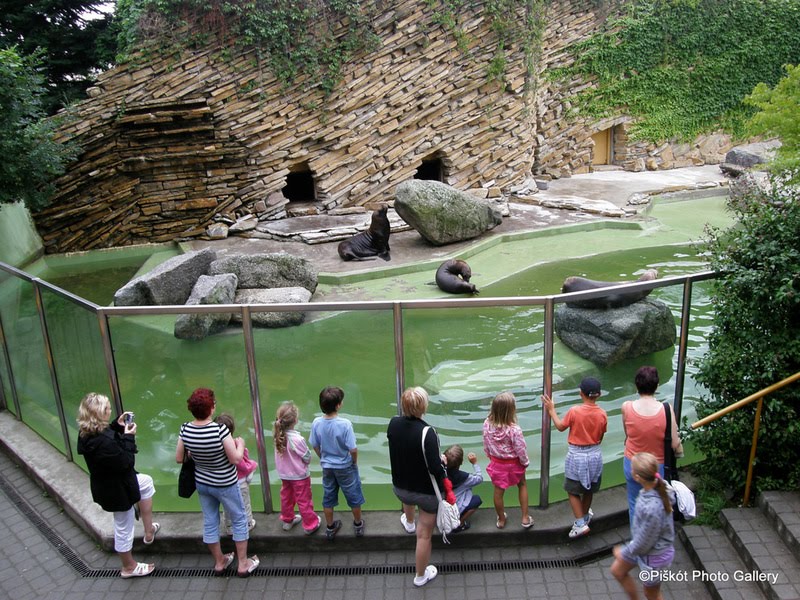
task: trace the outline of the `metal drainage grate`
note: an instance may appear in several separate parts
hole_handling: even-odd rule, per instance
[[[90,578],[119,578],[120,569],[91,569],[81,557],[72,550],[64,539],[49,527],[37,512],[8,482],[5,477],[0,477],[0,488],[14,505],[40,532],[81,577]],[[600,560],[612,554],[612,547],[608,546],[582,555],[576,558],[557,559],[496,561],[457,563],[446,563],[437,565],[440,573],[465,573],[495,571],[512,571],[575,568]],[[324,577],[409,574],[415,573],[415,567],[409,563],[401,565],[381,565],[306,567],[260,567],[250,575],[256,577]],[[157,568],[149,577],[168,578],[209,578],[217,575],[211,568]],[[235,570],[227,570],[223,576],[235,576]]]

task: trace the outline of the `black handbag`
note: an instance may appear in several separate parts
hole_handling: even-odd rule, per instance
[[[675,453],[672,447],[672,436],[671,432],[672,426],[671,408],[668,402],[663,402],[666,418],[666,425],[664,443],[664,479],[668,482],[679,480]],[[678,507],[677,502],[673,502],[673,519],[677,522],[685,522],[686,519]]]
[[[178,495],[183,498],[190,498],[196,490],[195,471],[195,464],[193,459],[189,455],[185,448],[184,451],[184,460],[182,464],[178,479]]]

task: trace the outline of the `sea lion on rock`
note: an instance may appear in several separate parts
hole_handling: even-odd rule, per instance
[[[575,308],[617,308],[626,306],[643,299],[652,291],[648,289],[643,291],[612,293],[598,298],[566,302],[567,306]],[[598,281],[576,276],[566,278],[562,286],[562,293],[585,291],[614,286],[618,286],[628,282],[612,282]],[[648,269],[638,278],[637,282],[650,281],[657,278],[658,272],[654,269]]]
[[[469,266],[465,261],[458,259],[451,259],[442,263],[437,270],[435,277],[436,285],[443,291],[456,294],[467,293],[477,294],[480,292],[475,285],[469,282],[472,274]]]
[[[347,240],[341,242],[338,246],[338,252],[341,258],[346,261],[355,260],[372,260],[376,255],[386,261],[390,261],[389,249],[390,224],[387,216],[388,206],[384,205],[372,213],[370,225],[366,231],[359,233]]]

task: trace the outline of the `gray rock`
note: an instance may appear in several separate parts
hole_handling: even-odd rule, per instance
[[[240,304],[259,304],[292,303],[299,304],[308,303],[313,293],[302,287],[283,287],[268,289],[240,289],[236,292],[235,303]],[[304,321],[306,312],[298,312],[289,311],[285,312],[251,312],[251,318],[254,326],[258,326],[275,328],[299,325]],[[232,322],[241,322],[241,315],[234,314]]]
[[[233,304],[238,281],[236,275],[230,273],[221,275],[211,276],[201,275],[197,281],[185,305],[213,304]],[[180,314],[175,322],[174,333],[175,337],[180,339],[199,340],[225,329],[231,320],[231,313]]]
[[[772,140],[771,142],[762,142],[744,145],[736,147],[727,152],[725,156],[724,163],[734,166],[750,168],[767,163],[774,157],[775,151],[780,143]]]
[[[240,289],[294,287],[303,287],[313,294],[317,287],[318,273],[308,260],[281,252],[277,253],[253,255],[241,255],[237,254],[223,257],[211,264],[209,274],[233,273],[237,275]]]
[[[196,282],[200,275],[207,274],[211,264],[216,258],[216,252],[208,247],[198,251],[189,252],[169,259],[156,267],[149,272],[130,281],[116,292],[114,296],[114,305],[119,306],[181,305],[186,303]]]
[[[608,366],[623,360],[649,354],[674,346],[676,335],[676,328],[674,316],[663,302],[651,299],[645,299],[625,307],[612,309],[592,309],[572,308],[562,304],[555,310],[555,331],[561,341],[582,357],[602,367]]]
[[[208,226],[206,232],[209,238],[214,239],[224,239],[228,238],[229,228],[225,223],[213,223]]]
[[[424,180],[410,180],[398,185],[394,207],[400,217],[419,233],[425,239],[436,246],[474,238],[502,223],[502,217],[496,203],[484,201],[440,182]]]

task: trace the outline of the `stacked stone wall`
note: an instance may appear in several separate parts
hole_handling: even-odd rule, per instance
[[[435,24],[433,9],[423,0],[404,0],[385,7],[375,27],[382,41],[381,48],[351,63],[333,94],[328,97],[308,81],[301,80],[288,89],[259,64],[253,53],[223,55],[215,48],[156,58],[146,55],[103,74],[87,99],[75,108],[76,119],[61,130],[83,146],[83,154],[60,181],[54,204],[34,216],[49,253],[200,236],[216,218],[253,213],[266,220],[286,217],[287,199],[280,193],[291,170],[308,169],[313,177],[320,211],[392,201],[396,185],[414,176],[424,159],[438,158],[443,166],[445,183],[489,197],[531,175],[536,124],[525,104],[523,58],[517,49],[507,51],[508,69],[505,83],[487,81],[487,67],[498,45],[481,7],[472,6],[459,25],[470,41],[467,51],[460,50],[452,33]]]
[[[82,146],[82,154],[57,183],[58,191],[51,206],[33,216],[48,253],[201,237],[216,220],[232,222],[246,214],[273,221],[306,209],[291,207],[282,192],[290,172],[309,171],[314,181],[316,212],[339,212],[393,200],[396,186],[413,177],[424,160],[439,159],[445,183],[482,197],[499,197],[534,174],[559,177],[591,171],[594,148],[592,134],[614,126],[613,163],[627,170],[658,169],[722,161],[731,141],[724,136],[708,136],[689,144],[644,144],[629,140],[629,120],[625,115],[594,122],[573,115],[573,98],[593,83],[580,80],[552,81],[547,74],[572,62],[571,48],[598,30],[613,5],[575,0],[547,4],[545,35],[535,94],[526,92],[525,56],[519,48],[506,49],[506,81],[488,81],[487,68],[497,50],[497,39],[480,3],[467,3],[458,23],[469,47],[460,49],[453,34],[436,23],[437,4],[422,0],[381,1],[380,17],[373,23],[381,47],[350,62],[333,94],[326,97],[317,86],[302,78],[286,89],[250,51],[214,48],[159,55],[144,52],[129,63],[105,72],[59,132]]]

